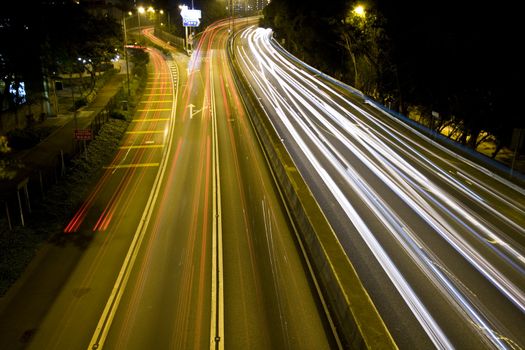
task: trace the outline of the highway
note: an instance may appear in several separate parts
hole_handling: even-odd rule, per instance
[[[509,182],[438,144],[384,111],[362,94],[327,77],[290,56],[273,40],[271,30],[253,26],[237,32],[233,48],[237,63],[244,76],[325,214],[400,348],[453,348],[476,349],[484,348],[517,349],[525,347],[525,190]]]
[[[36,261],[6,305],[0,312],[0,348],[59,349],[261,349],[334,348],[337,344],[305,263],[296,243],[294,231],[234,85],[226,54],[228,24],[226,20],[204,30],[192,57],[173,50],[168,57],[150,48],[149,76],[143,99],[136,111],[120,150],[77,212],[56,238],[40,251]],[[142,34],[162,47],[166,45],[153,37],[151,29],[145,29]]]
[[[174,81],[167,64],[158,52],[150,51],[149,78],[147,82],[143,99],[139,103],[135,114],[118,152],[110,164],[106,164],[104,171],[84,202],[58,235],[40,249],[34,262],[23,278],[21,285],[0,314],[0,348],[68,349],[87,348],[94,327],[107,299],[141,218],[162,159],[172,116],[172,102],[158,102],[162,100],[172,101],[174,93]]]
[[[237,348],[265,349],[272,348],[295,349],[313,345],[317,349],[330,348],[330,336],[326,334],[323,320],[299,255],[296,250],[293,233],[282,210],[276,190],[232,82],[226,58],[227,22],[221,22],[205,30],[189,61],[179,66],[182,82],[173,135],[173,151],[165,173],[166,182],[162,185],[147,234],[114,317],[105,342],[105,347],[112,349],[164,348],[168,349]]]

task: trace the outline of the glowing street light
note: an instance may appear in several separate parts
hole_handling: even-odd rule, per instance
[[[139,43],[141,40],[141,28],[140,15],[145,13],[146,11],[144,7],[143,6],[139,6],[137,9],[138,26],[139,34]]]
[[[356,16],[364,18],[366,16],[366,12],[364,6],[362,5],[357,5],[353,10],[353,12]]]

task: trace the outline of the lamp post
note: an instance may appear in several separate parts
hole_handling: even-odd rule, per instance
[[[185,30],[185,34],[184,49],[187,53],[188,51],[188,28],[185,24],[184,28]],[[188,10],[188,7],[185,5],[179,5],[179,9],[181,10],[181,15],[184,19],[184,12]]]
[[[168,32],[170,32],[170,15],[169,10],[165,11],[161,9],[159,11],[159,19],[161,23],[161,27],[162,26],[166,25]],[[166,24],[163,23],[166,22]]]
[[[349,20],[362,29],[364,22],[366,19],[366,8],[362,5],[359,4],[354,7],[352,11],[352,15]],[[347,48],[352,60],[354,67],[354,84],[355,88],[360,89],[359,83],[359,79],[357,62],[355,54],[352,49],[352,45],[351,40],[349,35],[345,34],[344,35],[345,40]]]
[[[126,64],[127,87],[128,92],[128,96],[130,96],[130,88],[129,69],[129,64],[128,55],[126,47],[127,43],[127,32],[126,21],[126,17],[123,17],[123,21],[124,41],[124,48],[123,46]],[[131,15],[131,11],[127,14]]]
[[[145,13],[146,11],[144,7],[140,6],[137,9],[138,26],[139,34],[139,44],[141,40],[141,28],[140,15]]]

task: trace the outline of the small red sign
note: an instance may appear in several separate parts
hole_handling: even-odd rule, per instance
[[[75,139],[78,140],[92,140],[92,130],[90,129],[76,129],[74,135],[75,133]]]

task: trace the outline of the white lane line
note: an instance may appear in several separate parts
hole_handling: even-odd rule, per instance
[[[127,254],[121,268],[118,276],[90,342],[87,350],[102,349],[110,328],[117,309],[123,294],[133,266],[153,212],[160,190],[162,181],[166,170],[173,139],[171,136],[168,141],[168,146],[163,156],[162,161],[144,211]],[[176,110],[178,93],[178,84],[176,80],[175,84],[176,88],[173,92],[173,100],[170,124],[171,135],[173,136],[176,116],[175,114]]]
[[[212,67],[213,64],[211,55],[210,60],[210,76],[211,96],[210,111],[212,118],[212,149],[213,205],[212,234],[212,277],[210,331],[210,350],[224,350],[224,308],[223,285],[223,262],[222,239],[221,199],[219,161],[217,124],[215,106],[215,100],[214,83]]]

